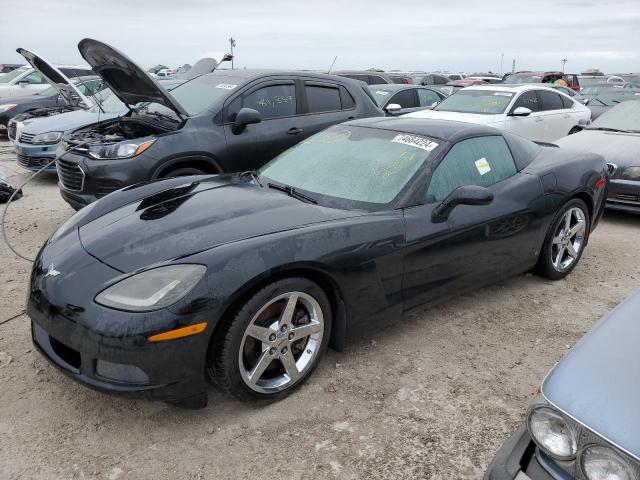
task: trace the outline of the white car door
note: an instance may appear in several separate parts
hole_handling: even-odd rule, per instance
[[[545,141],[543,127],[543,118],[544,113],[540,111],[538,98],[534,90],[528,90],[519,94],[507,112],[507,117],[505,123],[505,130],[513,133],[533,141]],[[532,111],[528,116],[517,116],[513,115],[515,108],[523,107]]]
[[[542,109],[543,119],[543,131],[544,141],[549,142],[553,142],[558,139],[568,135],[570,130],[579,122],[574,119],[569,110],[565,109],[561,96],[554,91],[539,89],[537,92]]]
[[[31,95],[49,87],[50,85],[42,74],[37,71],[31,71],[31,72],[17,78],[9,88],[9,97],[12,98]]]

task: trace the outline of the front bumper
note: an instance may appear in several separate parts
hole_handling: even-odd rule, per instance
[[[570,480],[567,474],[558,468],[553,468],[553,462],[549,459],[538,457],[539,453],[525,426],[520,426],[502,446],[498,451],[485,472],[484,480]]]
[[[17,163],[22,167],[31,171],[37,171],[51,162],[55,157],[55,155],[58,145],[34,145],[22,143],[18,140],[14,140],[14,145]],[[44,170],[53,173],[57,172],[54,162]]]
[[[613,179],[609,181],[607,201],[606,202],[606,207],[610,209],[624,211],[632,213],[640,214],[640,181],[636,180]]]
[[[119,311],[100,306],[93,301],[94,295],[121,274],[93,258],[80,247],[76,231],[57,241],[58,245],[46,245],[39,254],[33,269],[27,311],[32,321],[32,335],[34,344],[47,360],[72,379],[95,390],[133,397],[179,402],[186,399],[205,398],[207,388],[205,364],[209,335],[206,331],[201,334],[165,342],[151,343],[146,338],[152,334],[205,320],[205,312],[180,315],[166,309],[149,313],[134,313]],[[57,275],[46,274],[54,268],[61,273]]]

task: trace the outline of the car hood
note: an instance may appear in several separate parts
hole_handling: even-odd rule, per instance
[[[637,345],[640,334],[640,323],[637,318],[640,307],[640,291],[611,312],[578,342],[562,361],[551,370],[542,386],[542,394],[553,405],[607,440],[640,459],[640,410],[637,405],[640,394],[640,385],[637,380],[640,375],[640,350]]]
[[[405,115],[406,117],[417,118],[423,118],[445,120],[457,121],[471,123],[484,124],[486,125],[495,123],[501,120],[501,115],[490,115],[455,112],[432,110],[423,110],[415,112],[409,113]]]
[[[640,165],[640,160],[637,153],[640,149],[640,134],[636,133],[627,133],[611,132],[587,129],[575,134],[560,139],[555,142],[560,147],[574,150],[584,152],[594,153],[602,155],[608,163],[613,163],[619,167],[626,166],[635,166]]]
[[[95,123],[110,120],[118,117],[123,113],[101,113],[91,110],[76,110],[64,113],[48,117],[37,117],[24,121],[21,131],[31,134],[35,134],[53,131],[69,132]]]
[[[250,238],[298,228],[306,225],[362,215],[360,211],[339,210],[306,203],[270,188],[262,188],[242,181],[238,175],[229,176],[183,177],[138,185],[110,195],[99,201],[79,227],[80,240],[90,254],[104,263],[123,272],[130,272],[161,262],[189,255],[221,245]]]
[[[126,104],[130,106],[142,102],[154,102],[165,106],[180,115],[189,116],[180,104],[148,74],[124,54],[112,47],[96,40],[85,38],[79,42],[78,47],[81,55],[102,78],[116,95]]]
[[[87,108],[93,105],[70,80],[69,78],[56,67],[34,52],[19,47],[16,51],[25,58],[28,63],[36,70],[42,74],[52,86],[62,93],[68,98],[70,92],[78,96]]]

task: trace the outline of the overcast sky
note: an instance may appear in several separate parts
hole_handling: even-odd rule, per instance
[[[405,70],[500,71],[501,53],[505,53],[503,71],[510,70],[512,59],[516,57],[516,69],[561,69],[561,58],[567,58],[566,72],[577,72],[589,68],[599,68],[606,72],[640,71],[640,0],[619,0],[614,3],[592,0],[539,0],[532,2],[462,0],[450,1],[400,0],[394,1],[328,0],[316,1],[268,0],[218,1],[214,0],[19,0],[0,0],[0,63],[18,63],[22,59],[14,52],[17,47],[29,48],[55,62],[80,63],[77,42],[86,36],[110,43],[145,68],[160,63],[173,67],[195,61],[206,54],[228,49],[228,37],[236,38],[236,66],[313,69],[327,69],[337,54],[335,69],[374,67]]]

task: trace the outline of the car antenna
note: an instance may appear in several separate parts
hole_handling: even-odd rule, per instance
[[[327,74],[330,74],[332,69],[334,65],[337,60],[338,56],[336,55],[328,70]]]

